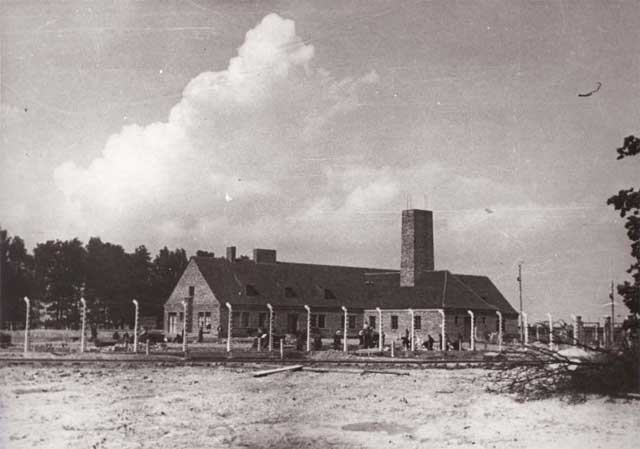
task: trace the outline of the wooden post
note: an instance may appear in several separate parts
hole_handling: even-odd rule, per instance
[[[391,344],[391,357],[394,358],[395,356],[395,352],[394,354],[395,348],[395,341],[396,340],[392,339]]]
[[[439,309],[438,311],[440,314],[442,318],[441,327],[441,350],[445,352],[447,348],[446,343],[446,318],[444,309]]]
[[[226,302],[225,304],[228,310],[228,316],[227,337],[227,346],[226,348],[227,352],[231,352],[231,348],[232,326],[232,307],[230,303]]]
[[[23,299],[24,299],[26,306],[25,328],[24,339],[24,351],[25,355],[28,352],[29,348],[29,339],[28,341],[29,334],[29,330],[30,308],[30,302],[29,298],[25,296]]]
[[[347,338],[347,330],[348,312],[346,307],[344,306],[341,307],[344,313],[344,325],[343,346],[343,352],[347,352],[348,351]]]
[[[376,310],[378,313],[378,331],[379,337],[378,335],[379,341],[379,351],[382,352],[383,350],[383,345],[382,324],[382,312],[380,308],[376,306]]]
[[[268,346],[269,352],[273,352],[273,308],[271,304],[267,302],[267,307],[269,311],[269,327],[268,342]]]
[[[81,343],[80,352],[83,353],[85,349],[85,334],[86,312],[86,301],[84,297],[80,297],[80,301],[82,305],[81,329]]]
[[[524,340],[523,342],[524,346],[528,346],[528,322],[527,315],[524,311],[520,314],[522,315],[522,319],[524,336]]]
[[[134,353],[137,353],[138,345],[138,326],[139,306],[138,302],[135,298],[132,301],[135,307],[134,324]],[[186,305],[185,307],[184,318],[184,322],[186,322]],[[185,340],[183,334],[183,341]],[[184,300],[182,304],[185,304]]]
[[[148,337],[146,341],[146,345],[145,352],[147,356],[148,356],[150,352],[150,347],[149,338]]]
[[[284,357],[284,351],[283,340],[281,337],[280,342],[280,358],[283,359]]]
[[[498,317],[498,341],[499,351],[502,351],[503,341],[503,336],[502,327],[503,329],[502,321],[503,317],[500,311],[496,311],[496,313]]]
[[[304,305],[305,310],[306,308],[307,314],[307,325],[306,346],[306,351],[310,353],[310,344],[311,340],[310,339],[310,335],[311,311],[309,306],[308,305]]]
[[[549,349],[552,350],[553,350],[553,326],[552,315],[549,313],[547,313],[548,320],[549,326]]]
[[[471,351],[475,351],[475,338],[474,313],[470,310],[467,311],[471,318],[470,326],[471,328],[470,345],[470,349]]]
[[[538,324],[536,324],[536,341],[540,341],[539,331],[540,325]]]
[[[410,336],[410,348],[412,352],[415,351],[415,314],[413,310],[414,309],[409,308],[408,311],[410,315],[410,321],[411,319],[410,327],[411,331]]]

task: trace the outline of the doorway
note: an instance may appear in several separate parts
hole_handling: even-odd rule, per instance
[[[298,314],[288,314],[287,319],[287,332],[292,334],[297,332],[298,330]]]

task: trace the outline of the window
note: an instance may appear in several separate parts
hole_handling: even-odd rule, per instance
[[[247,284],[245,290],[246,296],[258,296],[259,294],[255,287],[253,285],[249,284]]]
[[[249,312],[241,312],[241,327],[244,328],[248,328],[249,326]]]
[[[267,318],[267,314],[265,313],[259,313],[258,320],[258,327],[263,328],[265,327],[266,320]]]
[[[193,286],[189,286],[188,289],[188,295],[189,297],[193,297],[195,294],[195,287]]]
[[[486,324],[486,317],[483,316],[482,319],[482,323],[483,325]]]
[[[456,324],[458,324],[458,316],[455,316],[454,319],[454,324],[458,325]]]
[[[356,316],[354,315],[349,315],[348,318],[348,325],[349,329],[355,329],[356,327]]]
[[[208,333],[209,332],[211,331],[211,312],[205,312],[204,321],[204,332]]]
[[[310,327],[315,328],[317,327],[317,315],[313,314],[311,314],[310,317]]]
[[[240,324],[240,317],[238,313],[231,313],[231,315],[232,321],[231,319],[232,324],[232,328],[238,328]]]
[[[376,326],[376,316],[371,315],[370,317],[369,315],[369,325],[371,328],[375,328]]]
[[[421,329],[421,316],[416,315],[415,317],[414,315],[414,329]]]
[[[317,315],[318,319],[317,326],[318,328],[323,329],[325,328],[325,315]]]
[[[205,319],[204,312],[198,312],[198,329],[204,328],[205,323],[204,325]]]
[[[327,299],[336,299],[336,297],[334,293],[329,289],[325,289],[324,292],[324,298]]]
[[[391,329],[397,330],[398,328],[398,316],[394,315],[392,315],[391,318]]]
[[[285,290],[285,297],[290,298],[298,297],[297,296],[295,290],[291,287],[286,287]]]

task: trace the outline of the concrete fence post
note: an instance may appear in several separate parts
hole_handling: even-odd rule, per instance
[[[81,297],[80,300],[82,306],[81,327],[81,344],[80,351],[82,354],[85,350],[85,343],[86,309],[86,301],[84,297]]]
[[[269,311],[269,323],[268,344],[268,348],[269,352],[273,352],[273,308],[271,304],[267,303],[266,305]]]
[[[134,353],[137,353],[138,345],[138,326],[139,308],[139,304],[137,300],[133,298],[132,303],[133,303],[135,308],[134,315],[134,336],[133,334],[134,341],[133,345]],[[184,320],[186,323],[186,306],[185,309],[184,316]],[[184,334],[183,336],[183,342],[184,340]],[[184,328],[184,324],[183,322],[183,326]]]
[[[552,350],[553,350],[553,326],[552,315],[549,313],[545,314],[547,315],[549,327],[549,349]]]
[[[383,351],[383,347],[382,320],[382,312],[380,308],[376,306],[376,310],[378,314],[378,327],[379,351],[381,352]]]
[[[576,315],[572,314],[571,313],[570,317],[572,321],[573,338],[572,338],[574,346],[578,345],[578,332],[577,319]]]
[[[536,341],[540,342],[540,336],[539,332],[540,326],[539,324],[536,324]]]
[[[30,302],[29,298],[25,296],[24,299],[23,297],[26,307],[25,327],[24,336],[24,351],[25,355],[28,352],[29,348],[29,333],[30,311]]]
[[[391,344],[391,351],[390,349],[391,357],[394,358],[395,356],[395,339],[392,339]]]
[[[467,311],[471,318],[470,327],[471,332],[470,341],[470,349],[471,351],[475,351],[475,332],[474,313],[470,310]]]
[[[446,351],[447,347],[446,342],[446,320],[445,311],[442,309],[437,310],[440,314],[442,319],[441,324],[441,349],[442,351]]]
[[[415,313],[413,309],[409,307],[408,312],[410,316],[410,348],[412,352],[415,351]]]
[[[343,309],[344,315],[344,323],[343,348],[343,352],[347,352],[348,350],[347,337],[347,331],[348,311],[346,307],[345,306],[341,306],[342,311]]]
[[[306,333],[307,331],[306,340],[306,352],[310,352],[311,347],[310,343],[311,341],[310,337],[311,321],[311,310],[309,306],[308,305],[304,305],[304,307],[307,312],[307,320]]]
[[[225,304],[228,310],[227,336],[227,343],[226,348],[227,352],[231,352],[231,348],[232,326],[232,307],[230,303],[226,302]]]
[[[529,338],[528,319],[527,315],[525,312],[521,312],[522,317],[523,331],[524,339],[523,343],[526,347],[527,346],[529,342]]]
[[[498,341],[499,351],[502,351],[503,343],[503,334],[502,327],[503,329],[502,321],[503,319],[502,314],[500,311],[496,311],[496,313],[498,317]]]
[[[183,353],[187,354],[187,342],[188,338],[187,329],[187,317],[188,305],[186,300],[182,300],[183,309],[183,313],[184,317],[183,322],[183,332],[182,347]],[[136,340],[136,352],[137,350],[137,338]]]

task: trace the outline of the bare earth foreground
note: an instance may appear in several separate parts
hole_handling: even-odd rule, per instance
[[[519,403],[509,397],[485,393],[486,370],[448,370],[409,371],[409,376],[371,374],[294,372],[253,379],[250,368],[192,367],[96,367],[42,368],[17,366],[0,368],[0,448],[237,448],[356,448],[360,447],[387,448],[459,447],[490,448],[636,448],[640,434],[640,403],[592,397],[582,404],[572,405],[558,399]]]

